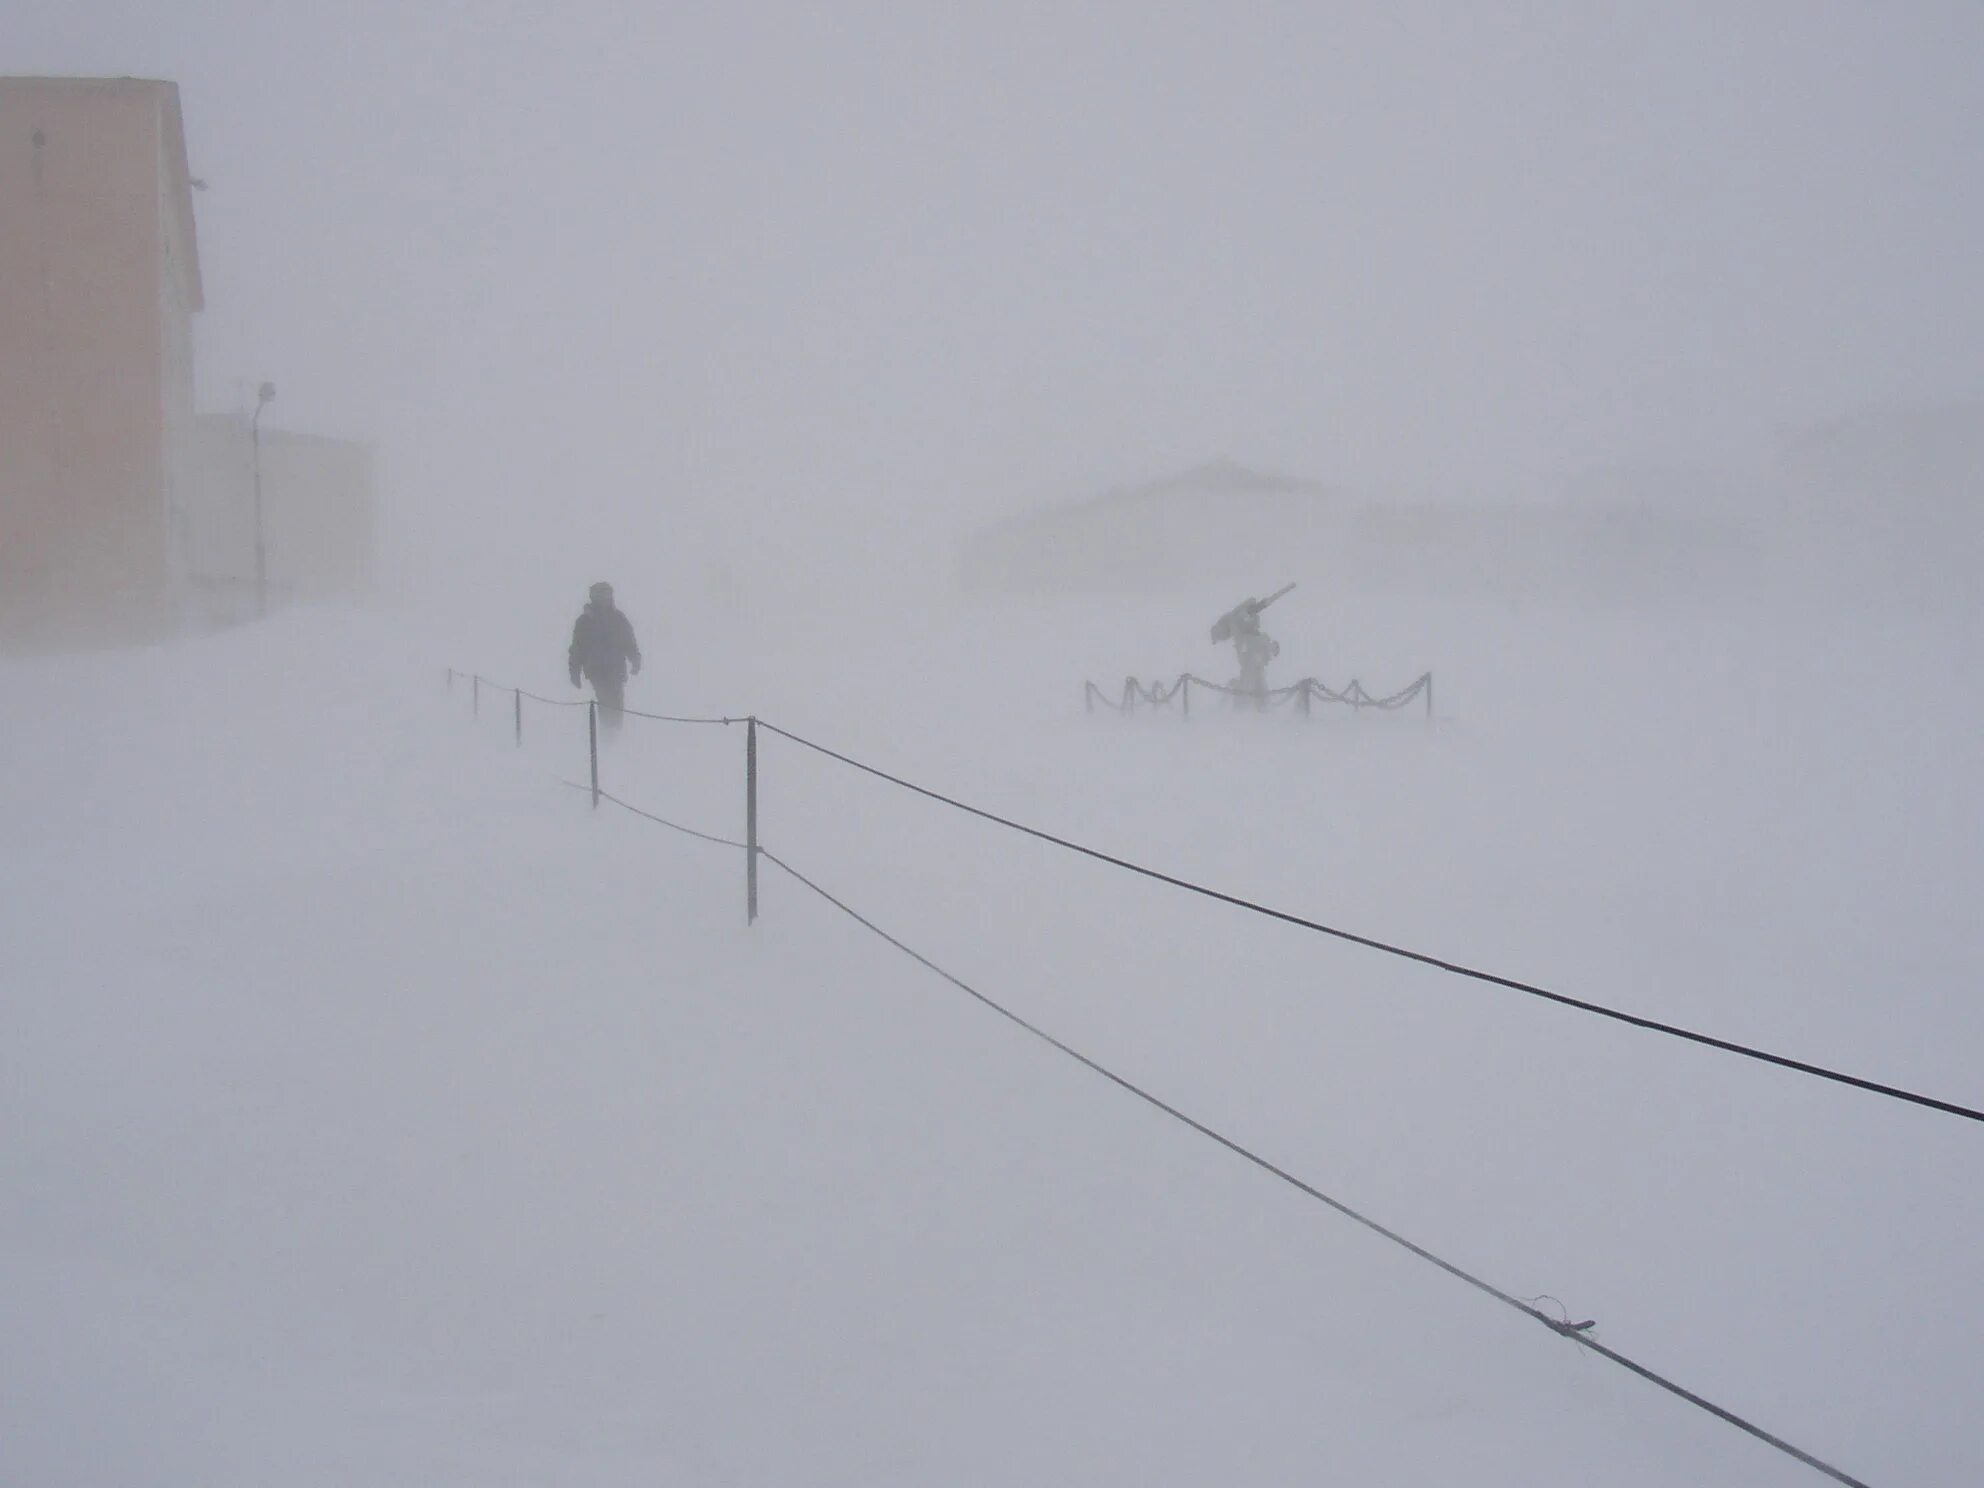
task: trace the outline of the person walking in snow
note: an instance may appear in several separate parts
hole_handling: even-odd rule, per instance
[[[572,686],[579,687],[583,678],[591,683],[599,706],[601,722],[609,732],[617,731],[622,721],[625,684],[629,674],[638,675],[643,660],[629,619],[614,605],[612,585],[602,582],[591,585],[588,602],[575,622],[567,661]]]

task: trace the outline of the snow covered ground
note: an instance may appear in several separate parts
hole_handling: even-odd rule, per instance
[[[479,620],[309,614],[170,648],[0,663],[0,1484],[212,1485],[1064,1482],[1735,1485],[1816,1483],[1816,1475],[1338,1218],[1016,1030],[768,868],[761,924],[745,929],[740,857],[585,801],[582,712],[526,704],[524,749],[511,747],[509,696],[442,690],[447,663],[563,697],[560,613]],[[1424,612],[1331,596],[1286,614],[1284,668],[1386,688],[1435,670],[1441,717],[1120,719],[1081,712],[1079,681],[1222,667],[1176,606],[942,611],[910,633],[731,629],[712,645],[692,615],[652,616],[636,707],[763,715],[966,799],[1267,903],[1601,1001],[1977,1105],[1984,1032],[1976,634],[1926,616]],[[1555,1296],[1608,1343],[1877,1485],[1984,1482],[1974,1403],[1983,1350],[1984,1130],[1411,966],[1191,897],[965,818],[769,737],[762,742],[764,842],[967,981],[1272,1160],[1514,1294]],[[742,830],[742,731],[635,723],[604,754],[610,791],[721,836]]]

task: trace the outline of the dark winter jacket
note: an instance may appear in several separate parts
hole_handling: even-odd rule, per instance
[[[640,670],[641,656],[629,619],[616,606],[588,603],[575,622],[568,658],[569,666],[575,680],[582,673],[589,678],[623,680],[630,666],[635,673]]]

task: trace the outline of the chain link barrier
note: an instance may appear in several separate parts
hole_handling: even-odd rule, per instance
[[[1262,711],[1296,705],[1306,715],[1312,711],[1311,704],[1316,701],[1346,706],[1354,710],[1398,711],[1423,698],[1428,719],[1432,718],[1433,674],[1428,671],[1399,691],[1381,696],[1373,694],[1354,678],[1343,689],[1335,689],[1311,676],[1287,686],[1256,691],[1213,681],[1187,672],[1168,684],[1156,678],[1147,683],[1134,676],[1127,677],[1115,695],[1093,681],[1084,681],[1084,706],[1092,713],[1098,705],[1114,713],[1133,714],[1139,710],[1170,710],[1174,707],[1189,717],[1192,688],[1232,699],[1235,706],[1251,706]]]

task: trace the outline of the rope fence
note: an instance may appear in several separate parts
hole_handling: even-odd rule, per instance
[[[1596,1321],[1560,1319],[1470,1272],[1309,1183],[1068,1044],[972,986],[893,935],[774,854],[764,850],[766,860],[888,944],[1001,1017],[1132,1096],[1283,1183],[1400,1248],[1605,1359],[1620,1366],[1848,1488],[1869,1488],[1865,1482],[1590,1336]]]
[[[599,799],[643,819],[689,837],[716,845],[739,850],[749,850],[749,844],[695,829],[643,809],[601,789],[598,793]],[[577,790],[591,792],[592,788],[588,783],[561,779],[560,783]]]
[[[1283,910],[1158,870],[978,807],[841,752],[758,717],[682,717],[625,710],[629,716],[681,724],[742,724],[746,730],[746,816],[755,823],[758,732],[764,731],[848,767],[952,809],[1071,852],[1244,911],[1464,978],[1548,1001],[1558,1005],[1807,1076],[1984,1124],[1984,1110],[1629,1012]],[[598,707],[589,699],[572,705],[588,708],[588,748],[594,804],[610,799],[599,785]],[[478,713],[483,677],[449,670],[449,683],[464,675],[472,679]],[[537,696],[515,688],[499,688],[518,699]],[[743,846],[756,855],[755,831]],[[1405,697],[1429,680],[1423,678],[1397,697]],[[1170,690],[1173,694],[1190,678],[1181,678]]]
[[[1984,1124],[1982,1110],[1637,1015],[1353,932],[1184,879],[977,807],[783,728],[761,717],[692,717],[624,710],[626,716],[676,725],[742,725],[745,731],[745,834],[741,840],[698,830],[645,810],[602,789],[599,771],[599,709],[596,701],[546,698],[450,668],[447,685],[469,679],[474,716],[480,717],[482,690],[511,696],[516,743],[522,745],[522,701],[586,709],[590,780],[559,783],[589,793],[595,811],[602,802],[685,836],[744,853],[746,870],[746,922],[754,925],[759,915],[759,865],[761,859],[957,989],[1102,1078],[1298,1191],[1574,1342],[1839,1483],[1867,1488],[1864,1482],[1592,1337],[1593,1322],[1556,1318],[1410,1240],[1289,1172],[1023,1018],[884,929],[761,843],[758,810],[760,731],[946,807],[1079,855],[1238,909],[1445,972],[1804,1075]],[[1338,693],[1311,679],[1265,694],[1268,702],[1307,708],[1315,697],[1360,708],[1399,709],[1423,694],[1430,718],[1432,679],[1429,672],[1399,693],[1376,699],[1355,681]],[[1237,697],[1256,698],[1187,674],[1168,684],[1127,679],[1120,701],[1086,683],[1091,711],[1096,701],[1122,712],[1179,704],[1188,713],[1192,685]]]

